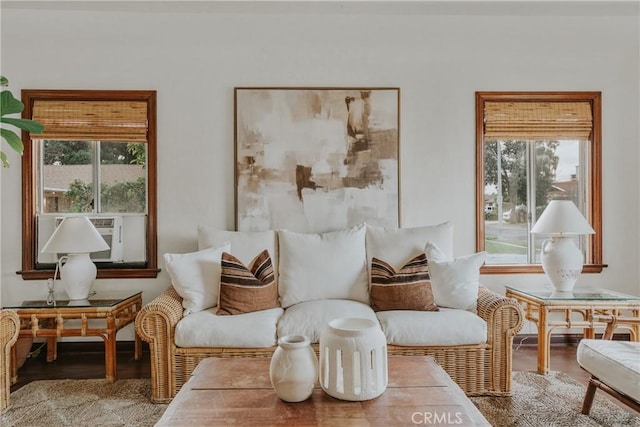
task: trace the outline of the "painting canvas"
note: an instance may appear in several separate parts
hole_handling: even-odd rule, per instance
[[[399,226],[399,88],[235,88],[236,210],[236,228],[240,231],[258,231],[270,229],[287,229],[299,232],[322,232],[342,229],[365,222],[378,226],[395,227]]]

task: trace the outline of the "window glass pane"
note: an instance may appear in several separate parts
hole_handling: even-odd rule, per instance
[[[572,200],[584,214],[586,179],[583,165],[587,142],[571,140],[549,141],[531,141],[527,140],[505,141],[486,141],[484,157],[485,165],[485,248],[488,254],[487,264],[501,265],[539,263],[540,259],[539,253],[541,244],[548,236],[535,236],[530,234],[530,229],[552,199]],[[528,207],[535,206],[535,213]]]
[[[585,158],[589,141],[566,140],[547,142],[535,142],[536,150],[536,169],[538,178],[536,182],[536,206],[535,219],[539,218],[546,207],[551,200],[572,200],[585,217],[589,217],[585,206],[587,183],[587,168],[588,160]],[[549,236],[539,235],[534,235],[535,249],[535,262],[540,263],[540,250],[542,243]],[[579,240],[580,246],[584,248],[585,237],[575,237]]]
[[[41,207],[41,213],[90,213],[93,209],[93,144],[88,141],[76,141],[44,140],[41,145],[42,149],[41,155],[43,168],[42,172]]]
[[[99,213],[146,213],[146,143],[100,142],[100,203],[98,209]]]
[[[528,230],[527,223],[527,181],[528,177],[527,164],[527,145],[525,141],[494,141],[485,142],[485,249],[487,253],[487,264],[520,264],[527,263]]]

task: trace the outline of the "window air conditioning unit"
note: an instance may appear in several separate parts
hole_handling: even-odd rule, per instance
[[[110,248],[108,250],[90,253],[91,260],[95,262],[124,262],[123,251],[123,241],[122,216],[89,216],[88,218],[98,231]],[[64,217],[56,217],[55,224],[56,229],[63,220]],[[67,254],[57,254],[59,258]]]

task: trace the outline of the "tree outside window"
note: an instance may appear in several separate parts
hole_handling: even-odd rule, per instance
[[[145,167],[146,149],[143,143],[44,140],[41,145],[43,169],[42,213],[144,213],[146,209],[146,178]],[[99,186],[94,186],[93,181],[94,177],[99,177]],[[99,205],[94,202],[100,200]]]

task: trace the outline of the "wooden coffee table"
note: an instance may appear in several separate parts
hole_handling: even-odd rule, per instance
[[[395,356],[388,359],[389,386],[383,394],[375,399],[361,402],[343,401],[330,396],[317,386],[310,398],[303,402],[289,403],[281,401],[274,392],[269,379],[269,358],[208,358],[203,360],[194,371],[192,376],[175,397],[156,426],[230,426],[235,425],[286,426],[364,426],[431,425],[490,426],[488,422],[458,386],[430,356]]]

